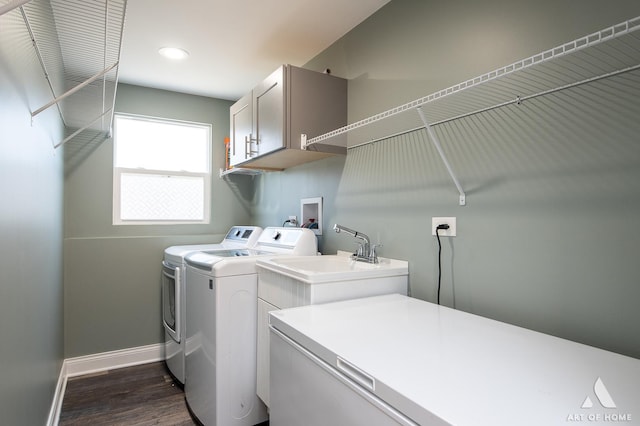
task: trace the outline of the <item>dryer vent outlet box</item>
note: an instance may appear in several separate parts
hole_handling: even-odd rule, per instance
[[[316,197],[310,198],[301,199],[301,219],[300,226],[311,229],[316,235],[322,235],[322,230],[323,226],[322,219],[322,197]]]

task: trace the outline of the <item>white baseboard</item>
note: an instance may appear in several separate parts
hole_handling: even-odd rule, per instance
[[[65,359],[61,369],[48,420],[46,426],[57,426],[59,421],[60,413],[68,378],[78,376],[131,366],[144,364],[164,360],[164,345],[163,343],[144,346]]]
[[[49,414],[46,425],[49,426],[58,426],[62,405],[64,395],[66,387],[67,379],[67,374],[65,362],[63,362],[57,382],[52,405]]]
[[[107,352],[65,359],[67,373],[66,377],[72,377],[100,372],[108,370],[164,360],[164,343],[150,345]]]

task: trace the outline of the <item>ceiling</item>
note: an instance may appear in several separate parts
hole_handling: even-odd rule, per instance
[[[118,82],[236,101],[281,64],[303,65],[364,20],[390,0],[239,0],[128,0],[118,77]],[[191,56],[181,61],[171,61],[158,54],[158,49],[166,46],[179,47],[188,51]]]

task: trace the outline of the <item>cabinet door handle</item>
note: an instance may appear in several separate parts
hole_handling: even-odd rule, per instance
[[[249,136],[245,136],[245,159],[247,158],[251,158],[254,154],[258,154],[258,150],[253,150],[251,149],[253,142],[257,142],[257,140],[252,137],[252,134],[247,135]]]

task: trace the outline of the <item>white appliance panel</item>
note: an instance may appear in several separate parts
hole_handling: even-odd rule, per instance
[[[256,277],[227,277],[223,280],[217,280],[189,266],[188,271],[187,311],[186,374],[187,381],[185,390],[190,409],[206,425],[252,425],[266,420],[266,411],[257,397],[255,391],[255,340],[256,324],[255,301],[257,297]],[[211,327],[202,327],[190,328],[190,324],[201,324],[208,323]]]
[[[224,239],[220,243],[172,246],[165,249],[162,265],[162,299],[163,325],[165,332],[165,361],[171,373],[179,383],[184,384],[185,378],[185,340],[186,309],[185,284],[185,274],[186,266],[185,257],[190,253],[200,250],[229,250],[253,247],[257,242],[262,232],[262,228],[254,226],[233,226],[227,233]]]
[[[186,255],[186,293],[187,297],[185,394],[187,402],[192,412],[202,424],[225,426],[252,426],[268,419],[266,407],[256,394],[257,284],[256,260],[266,255],[287,254],[316,255],[317,250],[317,239],[311,230],[298,228],[266,228],[252,250],[231,250],[198,252]]]

